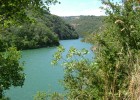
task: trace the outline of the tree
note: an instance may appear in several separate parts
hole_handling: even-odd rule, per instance
[[[16,19],[17,22],[17,20],[18,16],[21,21],[22,17],[24,20],[26,16],[25,12],[27,8],[28,10],[31,6],[32,7],[35,9],[39,9],[37,10],[44,9],[48,10],[49,7],[47,7],[51,4],[53,4],[57,3],[57,0],[45,0],[44,2],[41,0],[17,0],[19,1],[15,0],[6,0],[8,1],[1,0],[0,3],[0,22],[4,24],[4,20],[5,21],[9,19]]]
[[[22,72],[23,70],[23,68],[21,64],[19,64],[20,54],[20,52],[15,50],[17,49],[12,47],[10,48],[8,48],[6,52],[0,52],[0,63],[1,61],[0,66],[0,99],[3,98],[3,94],[4,90],[10,89],[9,88],[9,87],[14,86],[22,86],[24,82],[24,73]]]
[[[140,28],[139,20],[140,14],[140,10],[138,9],[134,9],[140,4],[135,0],[128,0],[130,1],[124,3],[123,6],[118,3],[115,4],[108,0],[108,2],[103,2],[103,3],[108,6],[105,9],[108,16],[106,20],[106,25],[104,31],[100,32],[100,34],[97,34],[93,36],[93,42],[96,47],[95,54],[96,52],[96,60],[94,60],[98,63],[99,69],[101,69],[103,73],[103,82],[104,86],[102,87],[104,92],[102,93],[105,95],[102,95],[105,100],[111,99],[112,100],[133,99],[137,99],[138,96],[136,92],[137,83],[132,83],[133,78],[132,80],[133,75],[137,72],[138,74],[139,66],[140,62],[139,61],[140,56],[139,55],[140,43],[139,45],[140,36],[139,32]],[[130,87],[134,89],[131,89],[135,91],[131,92]],[[132,86],[136,86],[135,88]]]
[[[1,43],[0,48],[1,46],[0,51],[0,99],[3,99],[4,97],[4,90],[6,90],[10,88],[12,86],[23,86],[24,81],[25,77],[24,76],[23,69],[20,63],[19,64],[20,54],[15,47],[9,47],[8,43],[5,42],[6,39],[5,40],[2,38],[6,38],[7,38],[8,37],[4,37],[8,27],[11,25],[18,24],[22,22],[22,20],[26,20],[29,21],[27,16],[25,12],[29,7],[34,6],[34,9],[45,9],[45,7],[47,8],[49,7],[46,7],[42,0],[6,0],[1,0],[0,3],[0,45]],[[57,2],[57,0],[46,0],[46,4],[49,5],[49,4]]]

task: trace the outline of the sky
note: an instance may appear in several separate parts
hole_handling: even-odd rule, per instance
[[[100,0],[57,0],[61,2],[61,4],[51,5],[50,8],[50,12],[53,14],[60,16],[72,16],[87,15],[94,15],[96,16],[105,15],[105,12],[100,9],[99,7],[103,6],[102,5]]]

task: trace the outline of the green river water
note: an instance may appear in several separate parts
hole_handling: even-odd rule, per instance
[[[57,48],[58,47],[51,47],[47,48],[43,48],[39,49],[27,50],[22,51],[22,57],[21,62],[25,61],[24,67],[24,71],[26,75],[26,77],[25,82],[23,87],[17,87],[15,88],[13,87],[4,94],[9,97],[10,97],[11,100],[33,100],[33,96],[35,95],[37,91],[57,92],[62,93],[64,92],[63,86],[61,85],[59,81],[63,79],[63,75],[64,75],[63,71],[63,67],[60,66],[60,64],[56,66],[53,66],[50,64],[53,57],[52,55],[56,52]],[[78,40],[62,40],[60,41],[61,45],[62,45],[66,48],[66,52],[72,46],[77,48],[78,49],[86,48],[86,49],[90,50],[91,45],[86,43],[81,42],[80,39],[76,39]],[[91,51],[88,56],[87,54],[87,57],[92,58],[93,54]]]

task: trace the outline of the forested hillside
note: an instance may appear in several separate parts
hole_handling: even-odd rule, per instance
[[[71,16],[69,17],[62,17],[66,22],[67,23],[73,26],[80,35],[82,36],[89,35],[87,34],[93,33],[99,29],[103,24],[103,19],[104,21],[105,16]]]
[[[15,46],[19,49],[29,49],[43,47],[50,46],[59,45],[59,39],[76,39],[78,38],[78,34],[76,32],[73,27],[68,24],[67,24],[59,17],[55,15],[50,14],[49,11],[42,9],[38,9],[38,10],[31,8],[27,8],[26,11],[27,19],[23,21],[20,21],[20,25],[18,22],[18,24],[10,25],[10,21],[9,21],[6,23],[7,25],[5,29],[3,29],[3,32],[1,32],[0,36],[2,44],[0,49],[2,51],[7,47],[14,45]]]

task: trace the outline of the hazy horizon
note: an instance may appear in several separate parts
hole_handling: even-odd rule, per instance
[[[60,16],[78,16],[87,15],[85,16],[90,15],[94,15],[96,16],[105,15],[105,12],[99,8],[102,6],[102,5],[100,1],[98,0],[57,0],[61,2],[61,4],[52,5],[50,6],[50,10],[51,14],[57,15]]]

